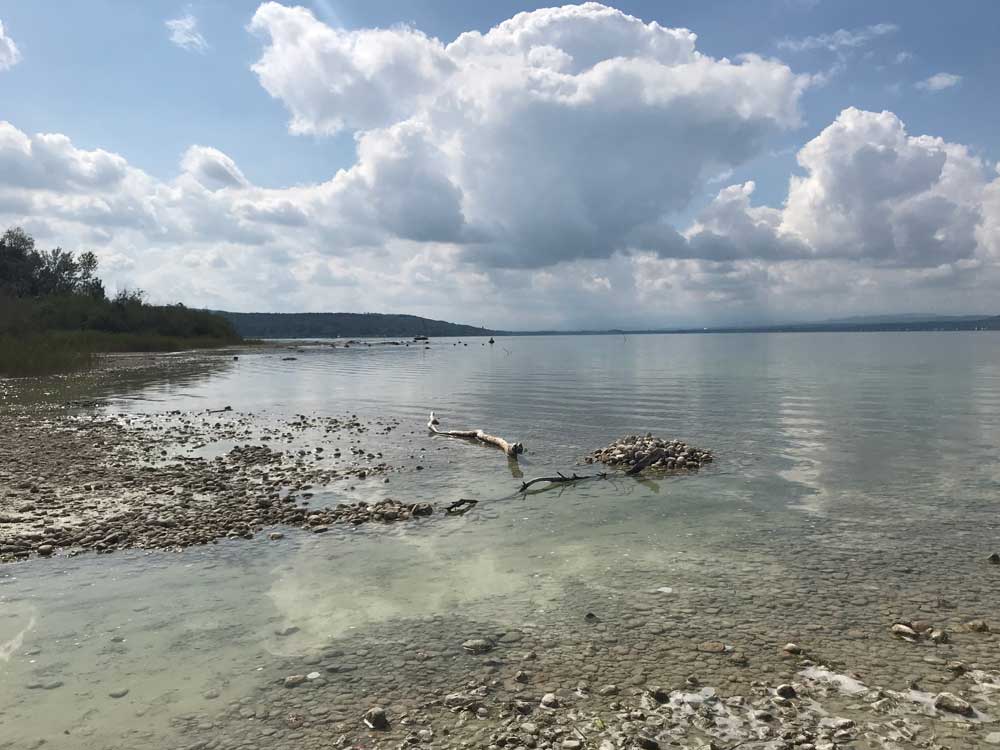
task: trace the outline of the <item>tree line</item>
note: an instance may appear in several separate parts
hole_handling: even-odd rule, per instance
[[[211,339],[218,342],[240,340],[231,323],[224,318],[206,311],[189,309],[180,304],[160,306],[147,303],[141,290],[122,289],[109,299],[103,282],[98,275],[98,258],[91,252],[75,253],[58,248],[46,251],[38,249],[33,238],[20,227],[6,229],[0,238],[0,335],[22,338],[52,331],[90,331],[111,334],[141,334],[146,336],[191,339]]]

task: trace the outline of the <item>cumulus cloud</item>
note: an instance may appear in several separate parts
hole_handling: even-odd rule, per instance
[[[252,66],[262,85],[272,96],[283,100],[292,113],[291,131],[298,133],[331,134],[345,128],[358,129],[390,124],[408,116],[450,71],[451,65],[440,42],[406,26],[391,30],[369,29],[355,31],[333,28],[317,20],[310,10],[300,7],[286,7],[274,1],[260,5],[250,24],[250,31],[269,37],[269,45],[260,60]]]
[[[21,60],[21,54],[13,39],[7,35],[3,22],[0,20],[0,71],[4,71],[10,69]]]
[[[648,23],[596,3],[521,13],[487,32],[469,32],[446,44],[409,28],[347,31],[322,24],[307,10],[265,3],[250,23],[265,45],[254,69],[263,87],[289,110],[291,132],[323,136],[346,130],[354,134],[358,158],[323,182],[276,189],[256,186],[227,154],[204,144],[187,149],[172,180],[156,179],[109,151],[81,149],[62,134],[26,134],[10,123],[0,123],[0,225],[23,224],[45,242],[97,250],[115,283],[138,285],[163,298],[225,309],[381,310],[463,320],[473,305],[492,326],[676,325],[766,318],[775,306],[784,318],[843,309],[884,310],[914,291],[964,303],[992,299],[1000,256],[1000,177],[964,146],[909,132],[895,114],[847,109],[798,150],[799,173],[790,177],[786,199],[777,206],[756,204],[754,181],[726,184],[748,161],[774,148],[773,136],[801,126],[798,103],[810,81],[779,61],[748,55],[731,60],[702,54],[694,32]],[[698,210],[708,187],[718,194]]]
[[[40,134],[30,137],[6,121],[0,121],[0,185],[12,187],[82,193],[90,190],[111,187],[123,180],[128,165],[123,157],[101,150],[86,151],[75,148],[67,136],[56,134]]]
[[[711,58],[697,51],[695,33],[647,22],[595,3],[521,13],[485,33],[467,32],[448,45],[408,28],[354,31],[330,28],[304,9],[266,3],[256,13],[250,27],[269,41],[254,69],[265,89],[289,108],[293,133],[329,134],[345,128],[364,131],[358,136],[361,162],[382,163],[378,186],[366,170],[360,170],[376,190],[377,207],[395,235],[412,239],[465,242],[465,259],[487,267],[540,267],[560,260],[607,257],[628,245],[630,235],[685,207],[706,177],[739,165],[758,154],[771,134],[799,124],[798,100],[810,81],[779,62],[748,54],[735,61]],[[404,141],[408,154],[400,158],[397,150]],[[403,184],[412,185],[403,201]]]
[[[705,213],[710,221],[700,219],[688,237],[694,241],[700,232],[711,232],[717,246],[727,240],[734,256],[756,238],[755,258],[767,258],[766,247],[779,256],[852,260],[879,267],[930,268],[971,259],[981,249],[975,231],[981,220],[987,179],[986,166],[965,147],[928,136],[910,136],[899,118],[891,112],[873,113],[850,108],[800,150],[796,159],[806,174],[792,177],[784,207],[780,210],[749,206],[753,185],[723,190]]]
[[[861,47],[880,37],[898,32],[899,26],[889,23],[881,23],[851,30],[841,29],[828,33],[795,39],[787,38],[778,42],[777,48],[794,52],[822,49],[834,52],[846,49]]]
[[[169,38],[172,43],[184,50],[201,53],[205,53],[209,48],[207,41],[198,29],[198,20],[192,13],[188,12],[183,16],[165,21],[165,25],[169,32]]]
[[[958,85],[962,81],[962,76],[943,72],[939,72],[915,84],[916,88],[930,92],[938,92]]]
[[[230,157],[214,148],[199,146],[192,146],[187,151],[182,159],[181,166],[184,173],[190,176],[206,189],[213,190],[229,187],[234,188],[247,186],[248,182],[240,169]]]

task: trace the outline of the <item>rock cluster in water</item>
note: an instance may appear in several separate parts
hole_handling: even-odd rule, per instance
[[[601,449],[596,450],[584,460],[588,463],[600,462],[617,468],[631,469],[651,459],[646,468],[662,472],[696,470],[714,460],[711,451],[693,447],[679,440],[671,440],[654,437],[650,432],[644,436],[628,435]]]

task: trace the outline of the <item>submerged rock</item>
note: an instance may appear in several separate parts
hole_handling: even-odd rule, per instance
[[[916,631],[908,625],[903,623],[897,623],[892,626],[891,631],[892,634],[897,637],[910,642],[915,642],[919,640],[920,636],[917,631]]]
[[[934,703],[935,708],[944,711],[957,714],[968,717],[974,716],[975,712],[971,704],[959,697],[949,692],[942,692],[935,698]]]
[[[494,647],[494,643],[488,639],[480,638],[466,640],[462,645],[463,649],[469,653],[476,654],[482,654],[491,651]]]
[[[389,721],[385,709],[379,706],[375,706],[367,710],[363,717],[363,722],[370,728],[379,731],[387,731],[390,727]]]

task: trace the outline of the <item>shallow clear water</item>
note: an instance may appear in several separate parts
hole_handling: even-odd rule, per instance
[[[782,669],[772,652],[787,640],[810,640],[872,679],[904,686],[915,670],[897,642],[879,640],[894,617],[922,615],[944,623],[996,613],[999,570],[983,564],[996,542],[1000,435],[1000,336],[981,333],[554,337],[432,342],[431,347],[303,347],[207,357],[163,379],[101,381],[90,389],[108,411],[131,413],[231,407],[275,422],[295,414],[397,417],[405,425],[383,443],[373,434],[362,441],[404,469],[388,482],[320,490],[316,503],[381,497],[442,503],[469,496],[481,501],[473,513],[388,527],[336,528],[321,536],[289,531],[281,542],[236,541],[180,552],[34,560],[0,569],[0,747],[93,747],[184,746],[178,733],[219,728],[209,716],[241,698],[266,696],[275,679],[339,643],[354,671],[327,686],[345,707],[379,696],[391,702],[408,679],[460,685],[463,666],[440,662],[411,673],[409,662],[365,659],[373,646],[410,632],[441,647],[480,632],[543,632],[570,647],[587,611],[629,649],[594,667],[616,679],[675,679],[693,671],[728,680],[730,669],[690,654],[692,644],[718,638],[747,656],[756,674]],[[717,461],[696,475],[641,481],[620,477],[516,497],[519,480],[498,451],[426,434],[425,423],[432,408],[447,428],[482,428],[526,444],[520,466],[525,478],[580,468],[581,457],[624,434],[652,432],[714,450]],[[546,662],[553,684],[570,683],[585,665],[554,647]],[[987,669],[1000,668],[992,641],[963,644]],[[61,687],[28,689],[30,683],[56,681]]]

